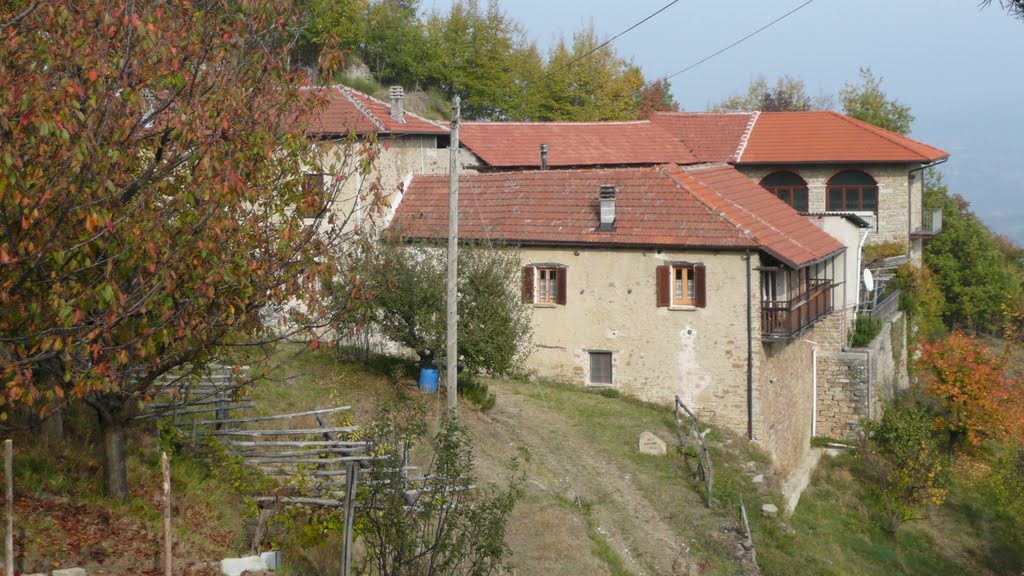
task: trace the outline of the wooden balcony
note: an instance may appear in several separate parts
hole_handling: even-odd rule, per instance
[[[814,322],[833,311],[832,293],[834,284],[829,280],[812,280],[810,287],[807,291],[789,300],[762,300],[762,315],[761,319],[762,339],[766,341],[782,341],[794,338],[810,327]]]

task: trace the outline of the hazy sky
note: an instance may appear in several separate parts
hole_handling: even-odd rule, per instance
[[[882,78],[885,92],[911,107],[916,119],[911,136],[951,153],[943,172],[952,190],[964,196],[986,223],[1024,245],[1024,162],[1020,159],[1024,122],[1024,22],[1012,19],[996,5],[981,10],[973,0],[818,0],[738,46],[671,80],[674,96],[685,110],[696,111],[743,90],[761,73],[771,81],[785,72],[805,81],[809,95],[836,94],[843,83],[857,81],[859,66],[868,66]],[[804,0],[741,0],[737,1],[683,0],[613,43],[618,54],[640,65],[648,79],[673,74],[726,46],[801,4]],[[591,24],[603,39],[609,38],[667,4],[669,0],[501,0],[506,13],[521,23],[543,52],[560,38]],[[447,11],[452,0],[422,0],[422,8]]]

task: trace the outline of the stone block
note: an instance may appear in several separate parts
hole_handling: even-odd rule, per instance
[[[52,572],[52,576],[87,576],[87,573],[85,569],[77,567],[72,568],[53,570]]]
[[[778,516],[778,508],[776,505],[768,503],[762,505],[762,514],[767,517],[773,518]]]
[[[644,431],[640,436],[639,441],[639,453],[659,456],[663,456],[667,454],[667,445],[664,441],[654,434],[648,431]]]

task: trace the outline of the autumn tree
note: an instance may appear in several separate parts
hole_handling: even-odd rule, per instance
[[[67,403],[84,403],[96,411],[102,433],[107,490],[122,499],[128,491],[124,454],[125,429],[154,393],[154,382],[169,371],[187,364],[195,372],[219,357],[217,345],[266,331],[261,313],[268,306],[288,304],[302,289],[302,279],[331,265],[336,239],[326,205],[332,194],[303,184],[303,171],[325,172],[303,127],[322,102],[317,92],[289,69],[289,47],[296,34],[287,28],[294,16],[287,3],[271,0],[243,2],[131,2],[85,3],[56,0],[29,4],[7,3],[0,7],[0,210],[4,214],[0,244],[0,418],[24,406],[44,415]],[[319,214],[312,222],[299,214]]]
[[[1024,397],[1020,384],[1007,376],[1007,359],[1005,355],[994,354],[977,339],[957,329],[944,339],[920,345],[914,366],[926,393],[937,401],[939,413],[934,426],[948,435],[948,445],[951,452],[966,444],[977,445],[986,438],[1005,439],[1020,435],[1020,413]]]
[[[720,112],[751,111],[804,111],[830,109],[833,105],[831,96],[812,97],[808,95],[803,81],[786,74],[776,79],[774,85],[769,83],[764,76],[759,76],[749,84],[745,94],[734,95],[717,104],[710,106],[710,110]]]
[[[639,67],[617,56],[610,45],[599,47],[602,43],[592,27],[574,34],[571,45],[566,44],[564,40],[555,46],[551,53],[543,77],[540,81],[540,103],[534,119],[539,121],[554,120],[589,121],[634,119],[637,113],[637,96],[646,84]]]
[[[637,118],[642,119],[648,119],[654,112],[678,112],[680,108],[678,103],[675,99],[671,92],[671,83],[666,79],[658,79],[645,85],[638,94]]]
[[[882,78],[876,78],[870,67],[863,67],[859,69],[860,84],[847,83],[840,89],[839,97],[844,113],[852,117],[903,135],[909,134],[914,118],[909,107],[889,98],[881,88]]]

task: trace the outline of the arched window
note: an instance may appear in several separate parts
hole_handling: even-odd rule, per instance
[[[846,170],[835,175],[827,182],[827,211],[861,211],[877,213],[878,203],[878,189],[877,182],[869,175],[863,172],[854,170]]]
[[[760,185],[800,212],[808,212],[808,187],[806,182],[797,174],[787,171],[780,171],[769,174],[761,180]]]

